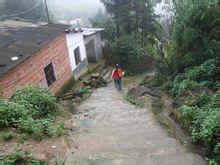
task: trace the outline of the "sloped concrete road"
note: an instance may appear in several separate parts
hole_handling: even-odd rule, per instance
[[[72,148],[68,151],[65,164],[70,165],[147,165],[205,165],[206,163],[204,159],[198,155],[191,153],[178,143],[176,139],[169,137],[166,130],[162,129],[158,123],[155,120],[152,113],[149,109],[144,109],[138,108],[125,101],[112,87],[107,87],[96,90],[92,95],[92,96],[79,107],[78,112],[74,117],[76,121],[76,130],[71,133]]]

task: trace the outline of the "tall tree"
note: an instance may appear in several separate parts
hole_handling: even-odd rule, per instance
[[[130,4],[130,0],[101,0],[104,4],[105,7],[108,14],[113,17],[116,23],[117,29],[117,35],[119,38],[120,34],[120,26],[122,22],[123,24],[123,20],[127,17],[127,15],[129,12]]]
[[[155,26],[154,26],[156,21],[153,9],[154,5],[151,0],[102,0],[108,13],[112,16],[116,23],[117,27],[117,33],[119,38],[120,34],[120,30],[124,30],[126,34],[131,34],[140,30],[143,32],[149,31],[150,32],[154,32],[155,30]]]

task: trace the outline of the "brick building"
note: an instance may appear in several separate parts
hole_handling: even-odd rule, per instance
[[[7,23],[0,23],[0,88],[0,92],[3,98],[8,98],[12,95],[14,91],[22,87],[30,85],[37,85],[48,88],[50,90],[54,93],[58,92],[72,77],[72,74],[65,33],[67,26],[54,24],[38,25],[27,22],[26,23],[18,24],[15,20]]]

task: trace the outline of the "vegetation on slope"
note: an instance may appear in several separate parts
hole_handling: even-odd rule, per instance
[[[219,33],[219,15],[220,5],[218,0],[190,0],[179,3],[176,7],[175,20],[173,29],[172,38],[168,46],[166,47],[167,51],[167,55],[166,60],[160,63],[159,66],[157,79],[155,80],[154,85],[159,86],[163,86],[170,94],[174,100],[174,105],[175,109],[171,110],[170,114],[184,127],[190,130],[194,142],[204,144],[208,157],[213,158],[219,161],[220,155],[219,139],[220,131],[220,94],[219,96],[220,88],[220,59],[219,52],[220,48]]]
[[[9,127],[14,128],[24,133],[30,134],[33,138],[37,140],[41,140],[45,136],[59,136],[63,134],[64,130],[62,125],[55,125],[54,120],[54,116],[56,99],[48,90],[37,87],[31,86],[33,87],[27,87],[23,89],[19,90],[8,100],[0,100],[0,128]]]

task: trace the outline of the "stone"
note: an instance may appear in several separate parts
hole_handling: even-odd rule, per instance
[[[99,73],[95,73],[90,76],[92,79],[97,79],[101,76],[100,75]]]

